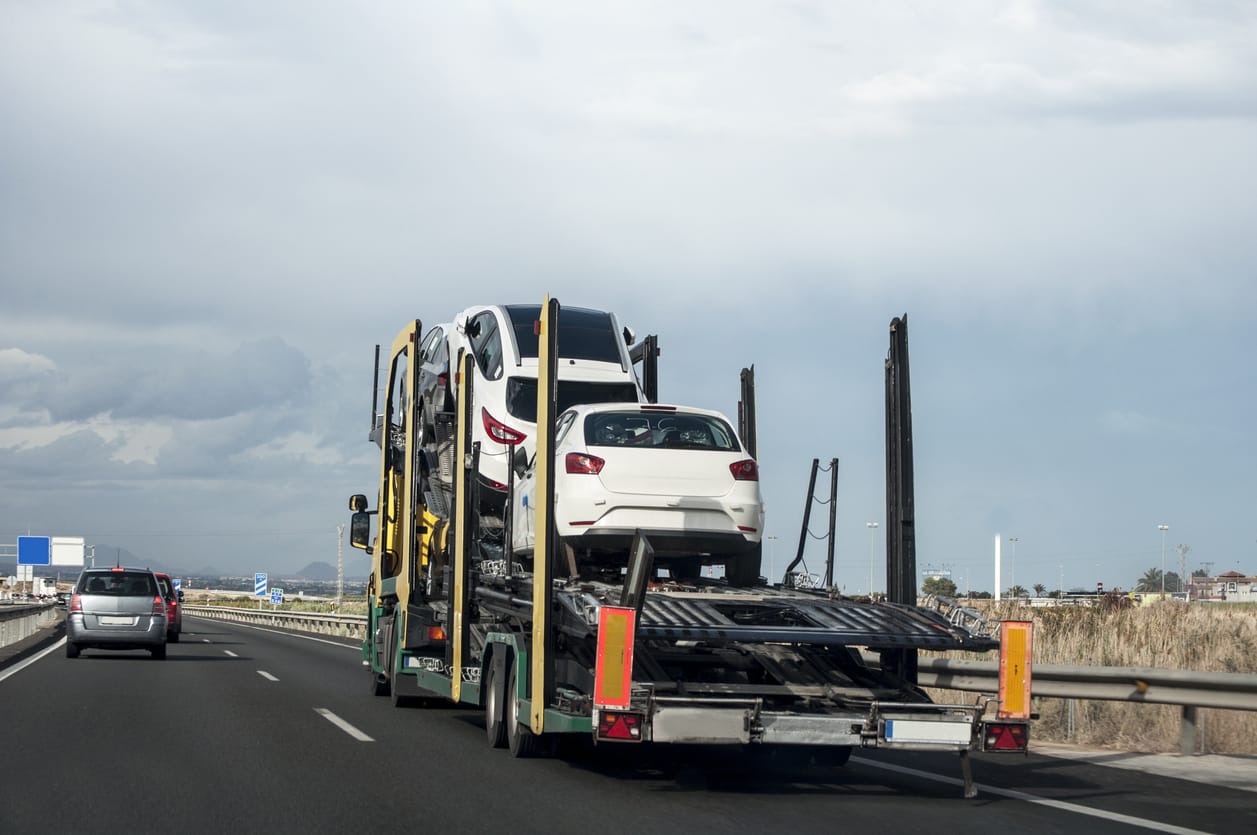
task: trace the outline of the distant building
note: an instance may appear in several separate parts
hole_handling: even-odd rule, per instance
[[[1229,571],[1213,577],[1191,577],[1189,585],[1190,599],[1208,602],[1240,602],[1257,603],[1257,576],[1244,574],[1237,571]]]

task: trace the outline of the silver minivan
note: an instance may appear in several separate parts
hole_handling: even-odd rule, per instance
[[[147,649],[156,660],[166,658],[167,625],[167,608],[156,577],[150,569],[116,567],[84,570],[76,584],[68,607],[66,655],[76,659],[84,648],[119,650]]]

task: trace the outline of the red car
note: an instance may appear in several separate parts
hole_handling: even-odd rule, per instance
[[[167,615],[167,641],[173,643],[178,642],[180,638],[182,621],[181,613],[182,591],[176,592],[173,582],[169,575],[162,573],[154,572],[160,586],[162,597],[166,601]]]

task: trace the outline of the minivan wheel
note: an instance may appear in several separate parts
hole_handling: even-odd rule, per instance
[[[167,641],[173,643],[178,643],[180,639],[180,631],[174,631],[168,633]]]
[[[80,657],[81,648],[76,643],[67,641],[66,646],[66,656],[71,659]]]
[[[158,660],[162,660],[166,658],[167,654],[167,649],[166,644],[161,644],[150,649],[153,659]]]

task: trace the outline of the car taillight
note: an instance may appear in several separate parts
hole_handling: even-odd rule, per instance
[[[166,603],[160,595],[156,595],[154,598],[152,608],[152,614],[165,616],[167,614]]]
[[[482,420],[484,428],[489,437],[499,443],[506,445],[515,445],[525,440],[526,435],[502,423],[492,416],[486,409],[482,408]]]
[[[72,596],[69,608],[69,612],[82,612],[81,594],[76,593]]]
[[[730,470],[735,480],[742,481],[758,481],[758,469],[756,461],[752,459],[747,459],[730,464]]]
[[[599,474],[605,464],[605,460],[593,455],[575,452],[569,452],[565,459],[565,469],[568,474]]]

